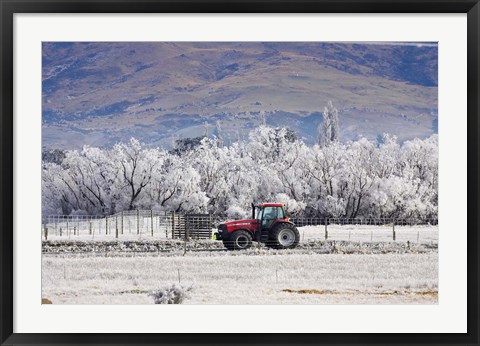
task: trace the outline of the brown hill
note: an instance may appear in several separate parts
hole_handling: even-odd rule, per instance
[[[425,137],[437,131],[437,46],[430,44],[415,45],[332,43],[158,43],[43,43],[43,84],[43,145],[49,148],[75,148],[85,144],[106,146],[133,136],[149,144],[169,146],[174,139],[202,135],[205,131],[205,122],[209,125],[211,135],[216,121],[221,121],[223,134],[227,142],[246,135],[251,128],[258,126],[260,111],[266,112],[268,125],[292,127],[310,145],[315,141],[315,131],[322,118],[321,112],[329,100],[340,110],[341,140],[355,139],[359,136],[375,138],[384,132],[395,134],[402,140],[418,137]]]

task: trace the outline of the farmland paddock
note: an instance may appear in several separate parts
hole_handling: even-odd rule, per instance
[[[233,252],[199,252],[166,256],[143,254],[110,257],[75,254],[60,256],[49,254],[42,256],[42,296],[50,298],[54,304],[154,304],[153,300],[147,293],[175,284],[193,288],[183,304],[438,304],[438,253],[404,254],[395,253],[366,255],[360,254],[312,255],[308,253],[296,253],[275,251],[260,255],[253,254],[246,256]],[[228,294],[217,294],[223,290],[228,290]],[[223,268],[218,269],[219,262]]]
[[[62,216],[46,217],[41,227],[42,245],[42,296],[52,298],[52,304],[154,304],[149,293],[172,284],[193,288],[182,304],[231,304],[236,301],[245,304],[438,304],[438,222],[419,223],[381,219],[359,220],[351,219],[296,219],[301,238],[298,248],[284,250],[270,249],[262,244],[243,251],[227,251],[221,242],[210,239],[212,234],[218,224],[224,222],[209,215],[187,215],[146,210],[135,210],[107,216]],[[219,287],[228,287],[231,296],[213,294]],[[221,260],[224,270],[215,269]],[[244,295],[255,289],[258,295]]]

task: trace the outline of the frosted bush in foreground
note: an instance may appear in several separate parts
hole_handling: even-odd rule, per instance
[[[155,304],[181,304],[186,297],[187,297],[188,293],[192,288],[192,286],[186,287],[181,286],[175,284],[150,292],[149,296],[151,296],[154,300]]]

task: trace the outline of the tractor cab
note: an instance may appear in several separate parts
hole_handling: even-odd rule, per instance
[[[263,203],[259,205],[252,204],[252,210],[251,219],[239,220],[226,222],[218,226],[218,232],[215,236],[215,240],[222,240],[226,248],[236,250],[245,249],[251,246],[252,241],[263,242],[266,246],[274,248],[292,248],[296,247],[299,241],[299,234],[294,224],[290,222],[285,212],[284,204],[280,203]]]
[[[288,221],[284,208],[284,205],[280,203],[263,203],[263,204],[256,206],[252,203],[252,218],[258,220],[259,231],[268,230],[277,220]]]

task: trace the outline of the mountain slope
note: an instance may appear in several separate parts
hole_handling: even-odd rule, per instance
[[[42,51],[43,145],[49,148],[78,148],[84,144],[107,146],[134,136],[151,145],[170,146],[174,139],[214,133],[215,122],[221,121],[222,135],[228,142],[246,136],[251,128],[258,126],[260,111],[266,112],[267,123],[273,126],[286,126],[294,129],[309,145],[315,142],[317,125],[322,121],[321,111],[330,99],[340,111],[341,140],[356,139],[359,135],[374,138],[384,132],[395,134],[402,140],[418,137],[425,137],[437,131],[437,46],[431,44],[415,45],[320,43],[216,43],[153,42],[149,43],[44,43]]]

